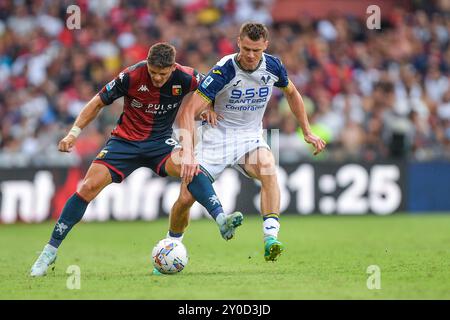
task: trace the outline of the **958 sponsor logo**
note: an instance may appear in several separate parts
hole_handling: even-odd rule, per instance
[[[258,88],[250,88],[242,90],[240,89],[234,89],[231,91],[231,95],[229,99],[229,103],[233,104],[244,103],[242,104],[257,103],[265,103],[270,93],[270,87],[260,87]]]

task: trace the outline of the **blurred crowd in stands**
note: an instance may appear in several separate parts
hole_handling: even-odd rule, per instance
[[[64,155],[57,151],[57,142],[65,135],[83,106],[125,67],[146,58],[149,46],[158,41],[170,41],[177,49],[177,61],[205,73],[223,56],[236,51],[236,39],[240,24],[248,20],[266,23],[270,31],[269,53],[279,56],[287,68],[289,76],[302,94],[314,131],[328,141],[327,151],[316,160],[369,161],[384,159],[411,159],[421,161],[436,159],[450,159],[450,15],[449,8],[437,5],[421,8],[420,1],[415,1],[411,11],[398,7],[382,16],[381,30],[368,30],[365,20],[329,13],[326,18],[314,19],[306,14],[299,16],[298,21],[286,23],[274,22],[271,15],[277,0],[191,0],[125,1],[115,0],[93,1],[74,1],[81,9],[81,29],[72,31],[66,27],[67,9],[73,2],[64,0],[10,1],[0,0],[0,166],[61,165],[76,163],[84,159],[91,160],[102,147],[122,110],[121,100],[103,109],[98,119],[82,132],[73,153]],[[280,158],[284,163],[313,159],[309,148],[303,141],[297,124],[281,91],[275,89],[264,118],[265,128],[279,129]]]

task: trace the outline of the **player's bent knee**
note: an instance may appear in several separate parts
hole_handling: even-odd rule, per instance
[[[262,178],[270,176],[276,176],[276,169],[275,160],[272,154],[267,150],[265,148],[263,152],[262,150],[258,153],[258,157],[257,162],[255,167],[257,176]]]
[[[257,176],[258,180],[263,184],[277,185],[278,183],[276,172],[276,168],[274,167],[261,167],[263,168],[259,168]]]
[[[262,179],[271,181],[272,180],[276,180],[276,166],[272,163],[259,163],[256,167],[255,169],[256,173],[258,179],[262,181]]]
[[[85,200],[90,201],[94,199],[99,192],[103,189],[103,185],[99,183],[97,183],[93,181],[85,180],[81,185],[78,190],[78,192]]]
[[[169,176],[178,177],[180,176],[181,169],[180,152],[178,151],[173,151],[171,155],[167,160],[165,163],[165,167],[164,167],[166,172]]]

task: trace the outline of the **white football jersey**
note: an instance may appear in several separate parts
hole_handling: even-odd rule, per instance
[[[287,87],[288,83],[288,78],[286,70],[279,59],[271,55],[264,53],[258,67],[253,71],[247,71],[242,69],[236,59],[238,54],[236,53],[224,57],[215,65],[200,83],[197,91],[208,101],[213,102],[216,113],[222,115],[224,119],[218,122],[218,129],[229,131],[235,131],[242,135],[243,131],[247,135],[260,136],[262,131],[262,121],[265,110],[272,93],[273,85],[282,88]]]

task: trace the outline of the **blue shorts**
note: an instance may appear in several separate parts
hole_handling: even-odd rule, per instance
[[[128,176],[136,169],[142,167],[146,167],[151,169],[158,175],[162,177],[168,176],[165,170],[165,162],[170,156],[173,149],[180,147],[175,139],[166,137],[158,139],[143,141],[132,141],[126,140],[116,137],[111,137],[107,142],[105,146],[99,153],[93,163],[97,163],[105,165],[109,170],[111,174],[113,182],[119,183]]]

